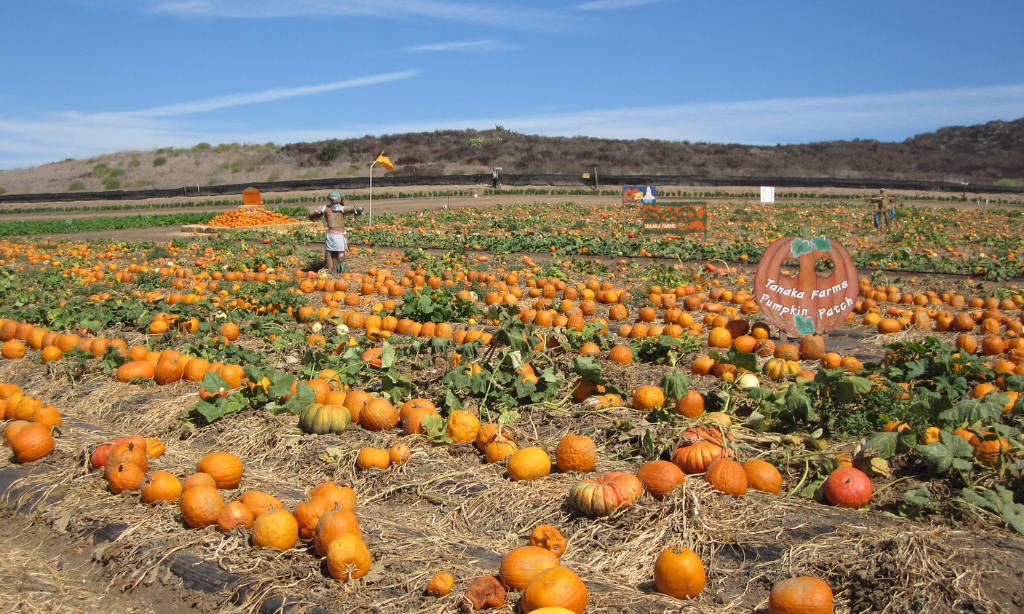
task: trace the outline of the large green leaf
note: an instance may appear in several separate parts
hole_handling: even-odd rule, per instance
[[[663,374],[659,385],[663,389],[665,394],[666,404],[673,405],[689,392],[691,381],[687,375],[680,371],[675,369],[671,369]]]
[[[606,380],[601,375],[603,364],[600,360],[587,356],[580,356],[574,358],[570,366],[571,371],[572,371],[584,379],[592,381],[598,384],[605,384]]]

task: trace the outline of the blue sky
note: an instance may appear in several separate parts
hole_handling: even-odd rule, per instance
[[[505,128],[533,134],[773,144],[856,138],[899,140],[941,127],[1024,117],[1024,55],[1019,48],[1019,25],[1024,19],[1024,4],[1018,0],[982,2],[862,0],[857,2],[645,0],[508,0],[38,0],[4,3],[0,61],[0,170],[123,150],[224,142],[273,143],[451,128]]]

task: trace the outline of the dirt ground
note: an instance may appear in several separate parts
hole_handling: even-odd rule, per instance
[[[119,587],[112,585],[103,565],[103,546],[98,546],[90,540],[56,532],[40,517],[11,516],[0,523],[0,540],[4,545],[4,556],[0,558],[0,613],[48,612],[66,614],[182,614],[195,611],[198,597],[183,589],[180,578],[170,573],[157,576],[155,581],[133,592],[122,592]]]

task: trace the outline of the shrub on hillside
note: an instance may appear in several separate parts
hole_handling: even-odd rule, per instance
[[[333,140],[324,143],[317,155],[318,159],[322,162],[330,162],[337,158],[346,151],[345,146],[339,141]]]
[[[85,189],[85,184],[81,181],[76,180],[69,185],[67,189],[69,191],[80,191]]]
[[[161,156],[156,158],[155,158],[152,163],[154,167],[158,167],[163,165],[166,164],[167,160],[165,157]]]

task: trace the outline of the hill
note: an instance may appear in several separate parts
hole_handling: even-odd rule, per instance
[[[498,126],[492,130],[450,130],[365,137],[283,145],[199,144],[189,149],[164,149],[120,152],[83,160],[68,160],[26,169],[0,171],[0,193],[62,192],[69,190],[99,191],[106,189],[173,188],[188,186],[368,175],[367,164],[385,149],[396,165],[394,172],[375,168],[375,174],[425,175],[489,173],[492,166],[502,166],[504,174],[551,173],[575,174],[592,170],[596,164],[601,174],[823,177],[938,180],[955,182],[1024,184],[1024,118],[1009,122],[995,121],[973,126],[944,128],[899,142],[883,142],[872,140],[833,141],[791,145],[758,146],[641,139],[631,140],[525,135]]]

